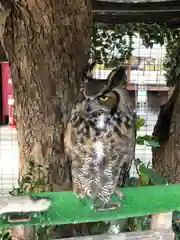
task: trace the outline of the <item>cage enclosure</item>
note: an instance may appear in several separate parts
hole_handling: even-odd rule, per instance
[[[179,234],[180,188],[179,181],[180,181],[178,160],[179,148],[178,128],[179,92],[179,64],[180,56],[179,52],[180,22],[180,1],[156,0],[142,1],[120,0],[109,1],[101,0],[91,0],[93,26],[91,38],[91,45],[89,51],[89,63],[97,62],[87,75],[97,81],[97,89],[99,82],[104,83],[115,69],[115,72],[120,65],[126,68],[126,88],[130,96],[133,106],[133,110],[136,114],[136,140],[135,159],[131,167],[129,179],[120,191],[124,196],[121,202],[117,196],[112,195],[112,200],[116,203],[121,204],[120,208],[115,210],[95,211],[89,198],[81,199],[74,193],[65,188],[61,191],[51,191],[50,177],[49,169],[40,153],[48,154],[49,148],[42,149],[38,143],[32,153],[37,156],[37,163],[29,160],[28,167],[22,155],[22,148],[27,144],[23,140],[21,125],[15,127],[16,117],[20,119],[18,111],[22,111],[16,103],[18,96],[16,83],[13,88],[16,92],[14,99],[11,87],[13,74],[18,75],[21,80],[21,91],[29,94],[32,90],[35,101],[30,103],[39,109],[35,102],[39,97],[28,81],[29,90],[23,86],[23,72],[14,65],[10,74],[10,61],[4,58],[1,62],[0,92],[0,111],[1,116],[0,139],[0,224],[2,239],[7,239],[18,227],[32,229],[35,225],[37,232],[32,238],[43,239],[53,239],[53,236],[48,236],[48,225],[52,233],[56,225],[69,227],[74,225],[91,223],[83,235],[77,231],[74,237],[69,239],[150,239],[174,239],[174,235],[178,240]],[[111,221],[112,225],[97,229],[95,222],[102,223]],[[2,12],[9,8],[12,13],[12,6],[2,2]],[[41,129],[36,129],[36,138],[39,142],[43,141],[39,133]],[[30,137],[33,124],[29,124],[26,138]],[[65,164],[55,166],[53,170],[68,168]],[[58,100],[63,111],[70,111],[63,107],[61,95]],[[59,234],[55,239],[63,239],[64,235],[60,234],[61,230],[56,230]],[[22,13],[22,6],[18,5],[17,9]],[[70,25],[64,19],[63,23],[66,27]],[[59,118],[62,118],[62,113],[57,109]],[[51,135],[51,127],[45,133]],[[27,104],[23,101],[22,106],[29,108]],[[59,151],[60,146],[52,146]],[[65,140],[60,136],[61,141],[66,144]],[[71,101],[69,92],[66,97]],[[37,110],[38,117],[42,111]],[[64,116],[64,126],[67,121]],[[8,119],[8,126],[4,126]],[[7,47],[9,38],[5,43]],[[41,121],[45,120],[41,115]],[[23,154],[30,156],[28,152]],[[53,153],[49,153],[53,159]],[[70,70],[67,75],[70,76]],[[38,86],[40,90],[42,86]]]

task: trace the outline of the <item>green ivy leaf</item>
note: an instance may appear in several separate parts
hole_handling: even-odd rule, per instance
[[[146,135],[144,136],[138,136],[136,140],[136,143],[139,145],[146,145],[151,147],[154,148],[160,147],[160,144],[156,141],[152,139],[152,136]]]
[[[138,145],[144,145],[144,141],[143,137],[139,137],[141,136],[137,137],[136,142]]]
[[[144,185],[148,185],[150,180],[148,175],[144,173],[141,172],[140,177],[141,175],[141,184]]]
[[[149,146],[153,148],[157,148],[161,146],[160,145],[157,141],[153,140],[146,140],[144,141],[145,145]]]
[[[139,171],[141,176],[143,174],[147,176],[148,176],[151,183],[151,184],[156,185],[164,185],[168,184],[168,182],[166,178],[162,177],[162,176],[151,169],[146,167],[144,164],[141,164],[139,167]]]
[[[143,118],[138,117],[136,117],[136,129],[139,130],[143,125],[144,127],[145,121]]]

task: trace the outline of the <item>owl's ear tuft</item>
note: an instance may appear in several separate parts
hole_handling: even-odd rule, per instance
[[[92,62],[92,63],[87,65],[83,70],[82,73],[84,83],[85,82],[89,80],[93,79],[93,73],[94,69],[96,66],[96,61]]]
[[[112,89],[118,86],[125,87],[126,87],[127,81],[126,67],[122,66],[121,66],[116,69],[112,70],[112,72],[108,75],[107,79],[109,84],[108,84],[111,89]]]

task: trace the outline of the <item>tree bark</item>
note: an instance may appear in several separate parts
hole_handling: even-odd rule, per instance
[[[71,110],[72,105],[79,91],[81,79],[81,72],[83,67],[87,64],[90,27],[91,23],[91,17],[90,0],[32,0],[12,1],[5,1],[10,3],[10,14],[7,19],[5,28],[4,39],[5,48],[7,52],[10,62],[12,77],[15,102],[15,107],[17,122],[18,138],[20,153],[20,174],[23,175],[28,169],[29,163],[43,166],[46,188],[45,190],[58,191],[71,189],[70,167],[68,161],[64,156],[64,147],[63,145],[64,133]]]
[[[15,1],[12,5],[12,9],[6,25],[4,39],[5,45],[11,65],[12,76],[16,110],[18,135],[20,154],[21,174],[26,171],[27,161],[32,161],[38,164],[45,165],[51,165],[52,171],[50,178],[53,184],[53,190],[55,190],[54,183],[64,189],[69,188],[69,174],[69,170],[63,156],[63,128],[70,114],[72,104],[78,92],[81,78],[80,75],[83,65],[87,62],[87,51],[90,20],[89,7],[85,0],[67,1],[44,1],[36,0],[26,1],[24,0],[22,4]]]
[[[180,93],[179,88],[180,90],[179,80],[177,84],[174,89],[174,90],[167,103],[161,107],[159,116],[157,122],[155,126],[153,135],[157,141],[159,141],[161,147],[153,149],[153,166],[155,170],[168,179],[169,183],[180,183]]]

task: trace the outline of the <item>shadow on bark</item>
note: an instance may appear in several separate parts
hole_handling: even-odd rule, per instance
[[[158,118],[156,124],[154,128],[153,137],[161,144],[160,148],[153,148],[152,151],[153,157],[152,159],[153,167],[157,172],[161,174],[168,179],[170,183],[180,182],[180,176],[178,172],[180,168],[176,166],[179,165],[179,161],[176,155],[180,153],[179,136],[179,129],[177,129],[180,123],[180,98],[179,83],[177,83],[172,94],[169,99],[168,102],[161,106]]]

